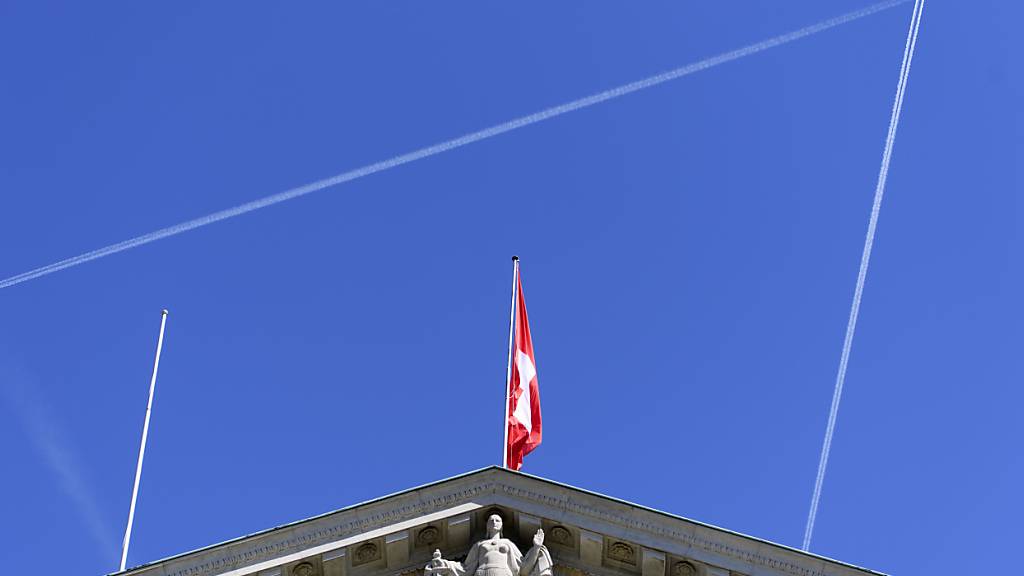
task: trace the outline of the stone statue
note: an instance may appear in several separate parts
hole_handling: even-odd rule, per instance
[[[552,576],[553,560],[544,544],[544,530],[538,530],[533,539],[533,545],[524,556],[512,541],[501,536],[502,522],[501,516],[494,514],[487,519],[487,538],[476,543],[471,547],[464,563],[442,559],[440,551],[435,549],[432,560],[425,568],[425,576]]]

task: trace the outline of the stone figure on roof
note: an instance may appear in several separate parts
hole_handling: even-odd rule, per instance
[[[533,545],[524,556],[513,541],[502,537],[501,531],[503,523],[502,518],[495,513],[487,518],[487,538],[474,544],[463,563],[443,559],[439,550],[435,550],[432,560],[425,568],[425,576],[551,576],[553,564],[550,554],[544,544],[544,535],[543,530],[538,529],[533,539]]]

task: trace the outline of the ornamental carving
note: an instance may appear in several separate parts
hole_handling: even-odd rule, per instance
[[[366,542],[357,547],[353,555],[353,566],[356,566],[377,560],[381,558],[381,549],[375,542]]]
[[[551,529],[550,539],[554,543],[566,547],[573,547],[573,540],[571,532],[566,528],[562,526],[556,526]]]
[[[632,565],[636,565],[636,554],[634,548],[630,545],[620,541],[616,541],[609,546],[607,554],[608,558],[612,560]]]
[[[693,533],[668,523],[646,521],[634,515],[624,515],[605,511],[569,497],[553,495],[515,483],[492,480],[469,486],[461,486],[450,491],[437,491],[429,498],[392,507],[372,505],[358,515],[344,513],[310,523],[311,533],[301,534],[272,543],[245,544],[196,553],[168,562],[167,576],[210,576],[307,549],[311,546],[332,542],[395,523],[442,510],[460,503],[482,499],[485,504],[489,493],[496,491],[515,499],[553,507],[578,514],[583,517],[609,523],[640,532],[674,540],[700,550],[792,576],[828,576],[823,568],[778,556],[759,548],[733,544],[700,532]]]
[[[307,562],[303,562],[293,567],[292,572],[293,576],[313,576],[316,572],[315,568],[311,563]]]
[[[430,563],[424,567],[424,576],[553,576],[553,559],[544,544],[544,530],[537,529],[530,548],[524,555],[515,543],[502,535],[503,520],[497,513],[489,515],[486,521],[486,538],[473,544],[464,560],[458,561],[443,558],[439,549],[434,550]]]
[[[431,546],[437,544],[441,539],[441,534],[439,529],[434,526],[427,526],[422,529],[416,534],[416,546]]]
[[[672,576],[696,576],[698,572],[696,568],[692,563],[684,561],[676,563],[673,568]]]

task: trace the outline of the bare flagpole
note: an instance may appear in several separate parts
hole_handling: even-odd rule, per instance
[[[140,481],[151,413],[159,363],[160,359],[168,310],[164,309],[161,313],[161,322],[149,392],[149,396],[146,411],[132,495],[126,530],[123,542],[122,552],[119,571],[125,571],[126,563],[132,529],[135,509]]]
[[[514,337],[515,315],[518,286],[518,282],[519,260],[518,256],[513,256],[513,277],[510,313],[509,342],[506,382],[506,386],[504,398],[504,418],[503,423],[504,435],[504,439],[502,447],[502,466],[507,468],[508,460],[508,430],[509,408],[509,399],[511,395],[511,372],[514,350]]]

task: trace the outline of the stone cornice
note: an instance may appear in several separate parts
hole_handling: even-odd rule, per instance
[[[555,496],[499,482],[495,484],[501,492],[515,497],[533,501],[551,507],[638,531],[642,531],[700,549],[715,555],[723,555],[751,565],[761,566],[796,576],[829,576],[825,571],[800,565],[758,550],[740,548],[712,538],[671,528],[665,521],[657,523],[639,520],[635,516],[611,513],[583,504],[572,498]],[[671,518],[679,522],[686,520]]]
[[[879,574],[855,567],[570,487],[498,468],[489,468],[318,517],[129,570],[124,576],[212,576],[224,574],[239,576],[288,562],[287,558],[303,554],[314,555],[347,546],[372,532],[382,533],[423,517],[462,513],[467,509],[498,505],[552,520],[574,524],[587,530],[633,541],[646,547],[700,560],[753,576],[764,574],[786,574],[792,576],[839,576]]]
[[[493,491],[493,484],[486,483],[400,507],[366,517],[347,521],[331,523],[322,527],[313,527],[301,534],[263,545],[256,543],[235,552],[169,572],[165,572],[166,576],[210,576],[283,556],[358,535],[403,521],[412,519],[463,503],[488,491]]]

